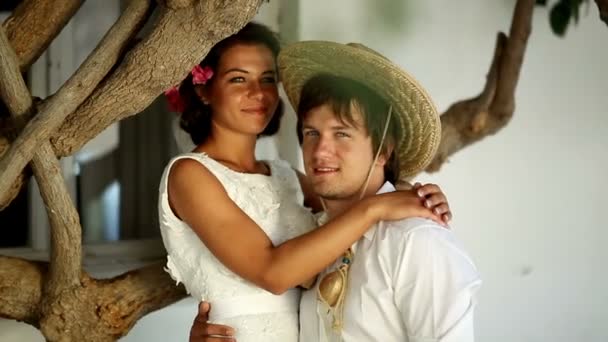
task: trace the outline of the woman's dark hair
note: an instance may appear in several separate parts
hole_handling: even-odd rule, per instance
[[[389,103],[377,93],[365,85],[354,80],[327,74],[318,74],[309,79],[304,85],[300,94],[300,100],[297,110],[297,132],[300,145],[303,140],[302,124],[305,118],[312,109],[325,105],[329,105],[336,116],[341,122],[351,125],[355,125],[355,119],[351,110],[353,104],[362,113],[366,132],[371,137],[373,152],[378,150],[381,141],[389,110]],[[400,126],[395,123],[397,114],[393,113],[381,152],[386,155],[388,160],[384,168],[385,174],[385,180],[395,183],[399,174],[399,165],[398,154],[393,151],[389,157],[389,144],[394,147],[402,133]]]
[[[181,83],[179,90],[180,96],[186,108],[181,115],[180,120],[180,127],[189,133],[193,143],[197,145],[205,141],[211,133],[211,117],[212,111],[210,106],[203,103],[197,95],[192,80],[192,75],[190,72],[187,77]],[[205,58],[198,64],[202,67],[209,67],[216,72],[220,58],[227,49],[237,44],[260,44],[265,46],[270,49],[276,62],[277,57],[280,51],[280,43],[277,34],[272,31],[266,26],[258,23],[250,22],[243,27],[239,32],[222,40],[212,47]],[[260,136],[267,136],[275,134],[280,129],[280,121],[284,110],[284,106],[280,98],[278,105],[269,123]],[[213,76],[206,85],[210,85],[214,80]]]

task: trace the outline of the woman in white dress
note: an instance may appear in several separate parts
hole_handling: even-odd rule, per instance
[[[307,283],[363,235],[369,227],[380,220],[392,220],[421,215],[438,221],[449,210],[444,203],[440,203],[441,212],[438,216],[418,202],[413,205],[411,192],[399,192],[375,196],[362,201],[335,219],[316,229],[311,210],[304,207],[303,203],[318,210],[318,200],[308,192],[304,180],[284,161],[258,161],[253,154],[258,136],[274,134],[278,130],[282,111],[282,104],[278,95],[276,58],[279,52],[279,43],[275,35],[263,25],[251,23],[234,35],[219,42],[179,85],[166,93],[175,110],[181,112],[181,125],[190,135],[196,147],[193,151],[173,158],[166,167],[159,189],[159,214],[162,237],[168,253],[167,270],[176,281],[183,283],[187,291],[198,300],[211,302],[212,308],[210,321],[235,327],[237,341],[267,341],[296,342],[298,338],[298,323],[299,285]],[[436,197],[444,201],[443,195],[439,192]]]

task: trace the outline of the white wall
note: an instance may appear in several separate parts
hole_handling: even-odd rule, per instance
[[[608,29],[598,18],[596,5],[591,2],[588,14],[584,14],[578,26],[569,28],[566,39],[559,39],[550,32],[547,9],[537,8],[516,98],[517,108],[513,121],[495,136],[456,154],[437,175],[423,175],[418,179],[439,183],[448,195],[455,217],[452,226],[476,261],[484,279],[477,312],[477,336],[479,341],[505,342],[544,341],[561,342],[580,341],[593,342],[608,341],[608,266],[606,210],[608,189],[608,91],[606,82],[608,78]],[[301,2],[301,38],[361,42],[385,54],[415,75],[429,91],[442,112],[455,101],[476,95],[481,90],[492,55],[497,30],[508,30],[514,1],[409,1],[402,14],[406,23],[400,31],[386,35],[379,19],[360,9],[369,7],[367,0],[308,1]]]

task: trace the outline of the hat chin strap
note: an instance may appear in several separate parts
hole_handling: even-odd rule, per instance
[[[384,128],[382,137],[372,164],[371,165],[363,187],[360,193],[359,200],[363,198],[368,187],[376,163],[382,150],[383,144],[384,144],[392,114],[392,105],[390,105],[388,113],[386,123]]]

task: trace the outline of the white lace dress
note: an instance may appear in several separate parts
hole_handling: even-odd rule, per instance
[[[198,300],[210,301],[212,307],[210,320],[216,323],[230,325],[236,329],[236,337],[239,342],[269,342],[274,341],[289,342],[298,340],[298,319],[299,291],[294,289],[280,296],[276,296],[243,279],[225,267],[206,247],[189,226],[175,216],[168,203],[167,182],[169,171],[175,161],[184,158],[189,158],[199,161],[221,182],[230,198],[251,218],[262,228],[275,245],[302,234],[316,226],[311,212],[302,206],[303,198],[297,176],[286,161],[277,160],[268,162],[271,172],[270,176],[240,173],[228,168],[202,153],[187,153],[176,157],[170,161],[163,174],[159,191],[159,217],[162,236],[168,254],[166,270],[177,283],[183,283],[188,293]]]

